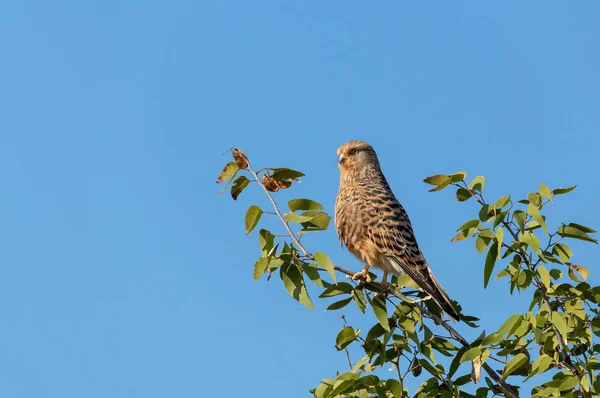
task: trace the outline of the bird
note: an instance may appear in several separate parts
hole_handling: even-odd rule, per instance
[[[368,272],[371,266],[384,271],[383,282],[385,286],[388,274],[399,276],[406,273],[421,290],[427,294],[451,317],[458,320],[460,315],[448,295],[430,269],[419,247],[407,213],[393,193],[381,169],[377,154],[371,145],[363,141],[353,139],[337,148],[338,164],[340,171],[340,183],[335,205],[335,216],[334,225],[341,243],[356,257],[365,264],[363,270],[353,275],[352,279],[363,279],[368,282],[372,280]]]

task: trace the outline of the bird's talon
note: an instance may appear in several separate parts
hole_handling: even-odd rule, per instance
[[[367,270],[363,269],[362,271],[356,273],[352,276],[352,280],[361,279],[365,280],[368,284],[369,281],[370,283],[372,279]]]

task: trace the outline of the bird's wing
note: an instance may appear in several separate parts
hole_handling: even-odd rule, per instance
[[[428,294],[450,315],[457,319],[459,316],[447,294],[431,271],[418,245],[407,213],[395,197],[389,196],[385,198],[371,198],[372,205],[368,212],[370,218],[368,233],[370,238],[376,245],[382,254],[390,260],[391,268],[395,270],[397,275],[405,273],[424,291]]]

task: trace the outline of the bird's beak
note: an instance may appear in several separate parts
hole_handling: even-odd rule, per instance
[[[340,154],[338,161],[339,164],[343,164],[347,159],[347,158],[344,153]]]

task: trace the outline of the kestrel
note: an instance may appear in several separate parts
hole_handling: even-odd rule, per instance
[[[368,270],[371,266],[384,270],[383,282],[386,283],[388,273],[398,276],[405,273],[448,314],[458,320],[459,316],[447,294],[431,271],[416,241],[408,215],[394,195],[381,170],[377,155],[373,148],[365,142],[356,140],[342,145],[337,151],[340,174],[340,185],[335,207],[335,227],[341,242],[347,247],[352,254],[365,263],[364,269],[354,275],[353,280],[361,277],[370,282]]]

